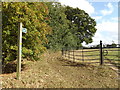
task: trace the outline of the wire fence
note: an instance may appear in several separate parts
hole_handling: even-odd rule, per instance
[[[77,49],[79,50],[75,49],[71,49],[65,48],[62,50],[62,55],[64,59],[68,59],[74,62],[76,61],[80,62],[91,63],[98,63],[102,65],[104,62],[104,64],[107,63],[111,63],[119,67],[120,67],[120,62],[119,64],[120,58],[120,45],[118,44],[116,44],[116,46],[107,47],[107,45],[102,45],[102,40],[99,45],[99,47],[89,48],[84,48],[84,47]]]

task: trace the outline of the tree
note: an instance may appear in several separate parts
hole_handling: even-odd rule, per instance
[[[116,47],[118,45],[114,43],[114,42],[113,40],[111,45],[112,47]]]
[[[60,3],[56,2],[51,2],[47,3],[47,4],[49,11],[49,15],[48,15],[50,19],[49,23],[48,21],[47,23],[52,27],[52,31],[51,35],[49,35],[47,36],[49,40],[48,44],[44,45],[48,48],[56,49],[56,50],[60,49],[64,47],[76,47],[78,48],[82,46],[82,42],[85,41],[87,44],[92,42],[92,38],[94,35],[96,31],[95,24],[96,26],[96,22],[84,11],[77,8],[74,8],[66,6],[62,6]]]
[[[62,49],[64,47],[71,46],[71,47],[75,45],[75,41],[76,42],[74,37],[76,36],[74,35],[70,32],[70,31],[68,23],[69,23],[69,19],[68,21],[65,14],[65,7],[60,4],[61,3],[55,2],[48,2],[50,3],[46,3],[48,7],[49,13],[48,18],[49,16],[50,20],[51,21],[47,22],[52,28],[52,32],[51,35],[49,35],[47,36],[49,40],[48,44],[46,44],[46,47],[49,48],[53,49],[58,50]]]
[[[2,35],[3,41],[2,39],[3,48],[2,46],[3,55],[3,59],[5,62],[15,60],[17,57],[17,47],[18,29],[18,23],[21,22],[23,23],[23,27],[26,27],[28,31],[25,35],[24,33],[22,38],[23,40],[23,42],[22,47],[23,45],[22,53],[23,57],[29,57],[31,59],[38,59],[39,54],[45,50],[46,49],[43,44],[47,42],[47,40],[46,35],[50,33],[51,29],[44,20],[45,20],[48,13],[48,11],[47,6],[43,3],[38,3],[20,2],[4,2],[2,6],[3,6],[2,25]]]
[[[85,11],[78,8],[74,8],[67,6],[66,9],[65,13],[67,16],[67,18],[70,22],[69,27],[71,30],[71,32],[77,36],[77,41],[79,46],[84,40],[86,43],[86,44],[91,43],[92,43],[92,38],[94,35],[97,29],[95,28],[96,24],[95,20],[90,17]]]

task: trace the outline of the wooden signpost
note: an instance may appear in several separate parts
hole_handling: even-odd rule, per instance
[[[27,33],[27,29],[26,28],[22,28],[22,23],[20,21],[18,28],[18,53],[17,66],[17,79],[19,80],[21,76],[20,77],[21,69],[21,62],[22,48],[22,32],[25,33]]]

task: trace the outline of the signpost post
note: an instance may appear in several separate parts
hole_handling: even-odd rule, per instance
[[[25,33],[27,33],[27,29],[26,28],[22,28],[22,23],[20,21],[18,28],[18,53],[17,66],[17,79],[19,80],[21,76],[20,77],[21,69],[21,62],[22,48],[22,32]]]
[[[18,54],[17,67],[17,78],[19,81],[20,77],[21,67],[21,55],[22,43],[22,23],[20,21],[18,28]]]

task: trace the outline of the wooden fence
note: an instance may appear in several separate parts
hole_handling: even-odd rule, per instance
[[[119,56],[120,52],[120,47],[103,47],[102,42],[101,40],[100,43],[100,44],[98,48],[86,48],[88,49],[83,48],[77,49],[79,50],[73,49],[69,49],[65,48],[67,49],[62,49],[62,55],[64,59],[68,59],[74,62],[77,61],[81,62],[94,63],[99,63],[101,65],[104,63],[111,62],[113,63],[114,61],[114,64],[119,64],[120,58],[120,54]]]
[[[93,50],[89,49],[91,50],[85,49],[80,49],[78,50],[63,50],[62,53],[63,58],[66,59],[72,60],[74,62],[77,60],[78,61],[91,63],[92,61],[96,63],[100,63],[102,62],[98,60],[100,60],[100,55],[99,54],[100,50],[98,49],[91,49]],[[97,53],[93,55],[90,53],[95,52]]]

